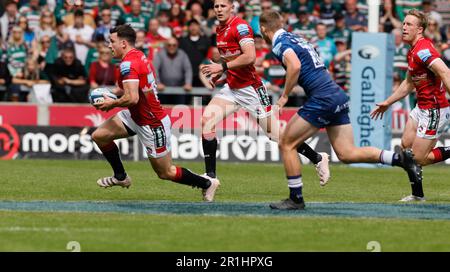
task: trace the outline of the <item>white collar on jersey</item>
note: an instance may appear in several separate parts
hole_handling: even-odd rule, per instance
[[[277,30],[274,34],[274,35],[272,39],[272,47],[276,46],[275,45],[275,43],[277,39],[282,33],[286,32],[286,30],[282,29]]]

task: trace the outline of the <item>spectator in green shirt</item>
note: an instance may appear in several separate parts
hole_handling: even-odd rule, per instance
[[[27,53],[27,48],[23,36],[23,30],[20,26],[15,26],[12,30],[12,34],[9,41],[7,48],[7,66],[13,82],[15,78],[23,78],[23,70],[25,66],[25,62],[28,56]],[[24,101],[24,99],[20,99],[20,86],[16,84],[11,84],[9,88],[8,94],[9,100],[14,101]]]
[[[301,12],[305,12],[309,14],[312,14],[314,10],[314,2],[309,0],[293,0],[291,4],[291,13],[295,14],[299,14]]]
[[[125,14],[124,10],[119,6],[117,5],[116,0],[103,0],[104,4],[100,9],[99,13],[100,15],[104,8],[105,9],[110,9],[111,13],[111,26],[114,27],[118,25],[123,24],[123,18]]]
[[[316,36],[316,31],[315,29],[316,25],[315,23],[310,21],[309,16],[310,18],[310,14],[305,11],[300,11],[298,14],[298,22],[294,23],[289,26],[289,31],[300,36],[309,41]]]
[[[141,11],[141,4],[139,0],[132,0],[130,5],[131,7],[131,13],[124,16],[124,20],[125,24],[130,24],[131,27],[137,31],[138,30],[144,30],[146,33],[148,30],[148,26],[149,18],[142,14]]]
[[[347,47],[351,48],[351,37],[352,31],[351,29],[346,27],[345,20],[345,18],[343,14],[337,14],[334,19],[335,19],[335,25],[334,29],[330,32],[329,32],[328,36],[332,38],[337,42],[342,42],[346,43]]]
[[[9,42],[7,46],[7,56],[8,70],[12,76],[16,76],[17,73],[21,72],[25,65],[25,61],[27,57],[27,48],[23,36],[23,29],[15,25],[12,30],[12,34],[10,37]]]

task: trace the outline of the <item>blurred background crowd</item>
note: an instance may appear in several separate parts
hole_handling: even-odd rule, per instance
[[[115,66],[119,61],[113,58],[108,47],[109,30],[117,24],[129,23],[137,32],[136,47],[144,52],[155,66],[161,102],[165,104],[190,104],[192,88],[204,87],[199,77],[199,66],[211,60],[217,61],[221,58],[216,47],[215,30],[218,23],[214,16],[213,5],[214,0],[84,0],[0,0],[0,101],[30,101],[30,91],[35,86],[45,84],[51,87],[52,101],[60,103],[87,103],[89,89],[114,85],[116,79]],[[259,16],[266,9],[275,9],[283,14],[288,30],[300,35],[313,44],[337,83],[348,93],[350,89],[351,51],[351,33],[357,31],[367,31],[368,9],[367,0],[235,0],[235,14],[248,21],[255,33],[256,60],[255,67],[271,92],[278,93],[283,89],[285,71],[270,50],[270,46],[260,37]],[[420,9],[429,15],[430,20],[425,35],[433,41],[446,64],[450,66],[450,0],[381,0],[379,32],[394,33],[396,49],[394,63],[394,86],[400,83],[405,75],[407,67],[406,55],[409,47],[401,42],[401,26],[406,12],[412,8]],[[170,87],[183,89],[186,95],[165,95],[164,91]],[[301,87],[291,105],[302,105]]]

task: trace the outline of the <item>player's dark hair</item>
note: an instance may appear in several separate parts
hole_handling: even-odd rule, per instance
[[[261,16],[260,17],[260,25],[263,26],[268,30],[273,32],[279,29],[283,28],[283,18],[279,12],[272,10],[268,10],[270,11],[263,12]]]
[[[417,17],[419,20],[419,26],[423,28],[423,32],[425,31],[428,25],[428,16],[424,13],[416,9],[412,9],[408,11],[407,15],[409,15]]]
[[[136,31],[128,24],[122,24],[124,25],[119,25],[111,29],[110,32],[111,34],[116,33],[119,38],[122,39],[126,40],[131,46],[134,46],[136,39]]]

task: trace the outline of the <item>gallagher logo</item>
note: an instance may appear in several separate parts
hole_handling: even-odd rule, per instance
[[[13,159],[16,155],[18,153],[19,145],[19,137],[15,129],[11,126],[7,124],[0,124],[0,159],[2,160]]]
[[[380,53],[379,49],[371,45],[364,45],[359,51],[358,49],[358,54],[361,58],[368,59],[373,59],[377,57]]]

